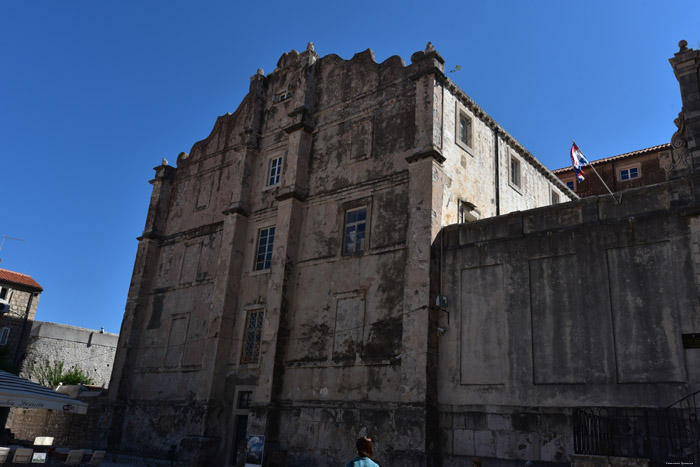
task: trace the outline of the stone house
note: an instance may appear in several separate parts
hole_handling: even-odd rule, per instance
[[[6,350],[4,355],[5,365],[18,369],[26,348],[28,335],[36,312],[40,295],[43,289],[31,276],[24,274],[0,268],[0,346],[4,346]]]
[[[242,465],[246,435],[265,435],[265,449],[274,461],[286,456],[287,465],[338,465],[353,454],[354,439],[362,433],[374,437],[382,466],[434,465],[441,458],[438,343],[442,308],[449,306],[436,287],[451,274],[438,268],[432,248],[442,227],[578,199],[571,191],[444,74],[444,61],[429,43],[425,51],[414,53],[408,66],[398,55],[377,64],[370,49],[345,60],[335,55],[319,57],[310,43],[306,51],[284,53],[271,75],[260,70],[251,77],[249,92],[235,112],[218,118],[210,135],[177,157],[177,169],[164,161],[156,170],[145,229],[139,241],[109,392],[113,407],[114,449],[166,455],[171,448],[191,465]]]
[[[581,197],[595,196],[608,194],[607,189],[593,171],[591,165],[613,192],[664,182],[668,179],[664,167],[670,159],[672,150],[671,142],[663,144],[597,160],[592,160],[590,166],[584,166],[585,179],[579,183],[571,166],[558,169],[553,171],[571,190]]]

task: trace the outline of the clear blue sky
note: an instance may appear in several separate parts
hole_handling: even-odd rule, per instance
[[[321,56],[334,53],[349,60],[355,53],[372,47],[378,62],[397,54],[410,64],[410,55],[431,41],[446,60],[446,70],[461,66],[461,70],[448,76],[550,169],[566,166],[572,137],[591,160],[669,142],[681,104],[677,83],[668,62],[682,38],[697,50],[700,37],[700,1],[527,1],[384,2],[380,1],[256,2],[214,1],[66,1],[0,0],[0,214],[0,233],[26,241],[6,241],[0,254],[0,267],[32,275],[44,288],[36,319],[119,332],[139,235],[143,230],[154,170],[164,156],[174,164],[177,155],[208,135],[218,115],[234,111],[248,89],[249,79],[259,67],[270,73],[281,54],[292,49],[302,51],[311,40]]]

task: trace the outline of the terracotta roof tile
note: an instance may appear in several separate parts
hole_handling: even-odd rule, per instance
[[[39,291],[43,291],[43,289],[32,277],[28,275],[7,270],[3,269],[0,269],[0,282],[9,282],[14,284],[26,286]]]
[[[629,157],[641,155],[653,152],[666,150],[671,149],[671,143],[664,143],[666,144],[659,145],[622,154],[605,158],[595,160],[591,161],[592,166],[597,164]],[[574,169],[570,166],[558,169],[551,171],[554,173],[560,173],[569,171]]]

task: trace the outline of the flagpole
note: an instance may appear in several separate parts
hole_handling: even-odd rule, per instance
[[[584,154],[584,159],[585,159],[587,163],[602,183],[618,205],[621,203],[621,199],[619,202],[618,200],[605,182],[595,169],[592,163],[586,159]],[[574,140],[572,138],[572,144],[576,144]],[[579,151],[583,156],[583,154],[579,149]]]

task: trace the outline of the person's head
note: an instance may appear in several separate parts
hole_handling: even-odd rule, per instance
[[[371,438],[366,436],[358,439],[356,443],[356,447],[358,455],[363,457],[367,457],[371,458],[374,454],[373,449]]]
[[[473,467],[482,467],[482,463],[480,459],[478,458],[474,458],[473,461]]]

